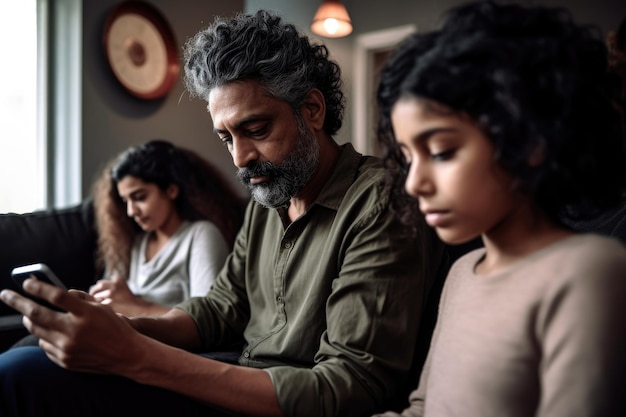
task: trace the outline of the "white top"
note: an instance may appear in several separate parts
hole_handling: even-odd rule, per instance
[[[204,296],[209,291],[229,252],[229,248],[220,231],[214,224],[208,221],[199,221],[191,222],[185,221],[161,250],[150,260],[146,262],[146,249],[149,233],[142,233],[136,239],[132,249],[128,283],[129,288],[134,294],[152,302],[167,306],[172,306],[194,296]]]

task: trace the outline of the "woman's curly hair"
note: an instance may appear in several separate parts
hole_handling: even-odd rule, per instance
[[[282,23],[281,18],[266,11],[261,10],[252,15],[240,14],[230,20],[219,16],[213,23],[186,42],[184,55],[185,65],[185,84],[191,95],[208,101],[209,94],[212,89],[228,83],[244,80],[254,80],[259,82],[273,97],[284,100],[297,112],[301,108],[308,93],[314,88],[319,89],[325,98],[326,112],[324,131],[329,135],[334,135],[341,127],[345,104],[345,98],[341,89],[342,85],[340,67],[330,59],[325,45],[309,43],[309,37],[299,34],[294,25]]]
[[[377,134],[385,153],[385,161],[394,174],[395,194],[394,207],[407,224],[412,224],[417,208],[403,189],[409,167],[396,142],[390,117],[394,104],[404,96],[410,95],[439,103],[456,113],[468,115],[477,122],[494,145],[496,161],[514,177],[517,188],[533,197],[537,206],[552,220],[561,223],[563,219],[588,215],[619,201],[625,178],[624,139],[617,113],[611,102],[610,80],[607,69],[607,52],[600,31],[593,27],[576,25],[568,11],[562,8],[528,7],[513,4],[499,5],[491,1],[466,4],[450,10],[441,29],[428,33],[411,35],[399,48],[383,69],[377,95],[381,113]]]
[[[165,190],[172,184],[179,186],[179,192],[175,202],[176,207],[182,218],[189,221],[202,220],[209,220],[218,227],[227,243],[232,245],[243,220],[246,201],[237,194],[217,169],[206,160],[190,150],[175,146],[169,142],[161,140],[153,140],[139,146],[131,147],[107,164],[100,177],[94,184],[93,190],[96,224],[98,235],[98,266],[110,273],[114,272],[126,277],[130,263],[131,250],[135,237],[141,230],[135,222],[127,216],[126,206],[116,190],[118,182],[129,175],[148,183],[156,184],[161,190]]]

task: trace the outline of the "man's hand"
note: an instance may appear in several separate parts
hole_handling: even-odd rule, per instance
[[[10,290],[0,291],[0,300],[24,315],[24,324],[31,333],[40,338],[40,346],[52,361],[69,370],[103,374],[114,374],[132,379],[140,383],[160,387],[239,414],[278,416],[282,415],[270,377],[264,370],[237,366],[216,361],[175,348],[143,334],[133,328],[129,322],[137,322],[136,326],[147,334],[169,340],[179,345],[199,345],[199,337],[195,321],[182,310],[173,309],[164,316],[157,318],[137,318],[128,320],[94,299],[89,294],[78,291],[66,291],[29,277],[23,285],[25,291],[58,307],[66,312],[56,312]],[[249,397],[252,401],[240,401]]]
[[[35,279],[27,279],[23,286],[25,291],[58,307],[65,312],[58,312],[45,307],[11,290],[3,290],[0,295],[2,301],[24,315],[23,322],[28,331],[40,339],[40,346],[52,361],[67,369],[96,373],[109,373],[124,374],[125,367],[132,366],[134,359],[141,355],[142,335],[135,331],[126,318],[119,316],[108,307],[97,302],[88,294],[81,291],[67,291],[47,284]]]

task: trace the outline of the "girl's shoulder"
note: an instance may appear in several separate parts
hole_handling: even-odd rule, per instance
[[[553,252],[558,256],[572,256],[571,262],[578,263],[583,263],[592,261],[605,262],[611,259],[626,261],[626,247],[621,241],[616,238],[592,233],[581,233],[573,236],[554,245]],[[580,259],[574,258],[579,256]]]
[[[626,290],[626,247],[618,240],[614,238],[595,234],[579,234],[553,245],[546,252],[543,256],[539,258],[534,266],[534,273],[549,278],[551,288],[574,288],[578,287],[584,290],[613,288]]]
[[[201,235],[210,235],[221,234],[219,228],[212,222],[208,220],[197,220],[195,221],[188,221],[186,225],[186,229],[184,233],[188,235],[194,236]]]

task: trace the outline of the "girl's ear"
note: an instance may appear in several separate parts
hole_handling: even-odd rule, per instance
[[[166,192],[167,196],[171,199],[174,200],[178,197],[180,190],[178,185],[174,184],[170,184],[167,189]]]
[[[307,124],[316,130],[322,130],[324,125],[325,115],[325,100],[323,95],[320,90],[313,88],[315,89],[310,90],[301,109],[302,116]]]
[[[539,166],[544,163],[546,158],[545,151],[545,144],[541,143],[536,145],[536,146],[530,154],[527,161],[529,166],[534,168]]]

